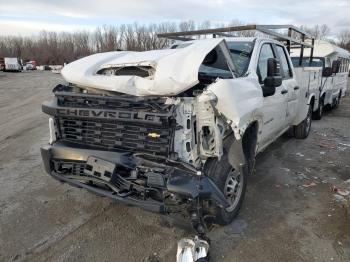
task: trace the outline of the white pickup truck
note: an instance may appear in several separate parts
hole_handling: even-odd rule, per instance
[[[194,227],[199,233],[203,232],[206,222],[229,224],[241,208],[247,184],[247,177],[253,170],[256,155],[285,132],[291,128],[296,138],[305,139],[310,132],[312,115],[310,86],[318,80],[311,77],[314,73],[312,69],[294,68],[285,45],[270,38],[246,38],[225,37],[186,41],[171,48],[144,52],[121,51],[96,54],[77,60],[63,68],[62,75],[69,84],[56,86],[53,90],[56,98],[42,104],[43,112],[49,115],[50,143],[41,149],[45,169],[54,178],[67,183],[122,202],[165,214],[189,213]],[[170,37],[182,34],[200,34],[202,31],[167,34],[161,37]],[[235,31],[241,28],[217,29],[214,33]],[[255,29],[269,33],[265,27],[255,27]],[[304,47],[305,42],[294,41]],[[290,42],[295,43],[291,37],[285,39]]]

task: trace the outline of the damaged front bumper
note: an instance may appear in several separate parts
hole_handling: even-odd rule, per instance
[[[57,142],[52,145],[47,145],[41,148],[41,153],[46,172],[59,181],[64,182],[76,187],[86,189],[93,193],[119,201],[128,205],[136,206],[146,210],[163,214],[167,214],[179,211],[174,211],[174,207],[184,205],[184,210],[192,207],[202,201],[208,200],[213,202],[224,209],[230,205],[223,194],[209,177],[198,171],[188,164],[171,160],[164,157],[156,157],[152,155],[142,154],[135,154],[127,152],[119,152],[101,151],[79,147],[63,142]]]

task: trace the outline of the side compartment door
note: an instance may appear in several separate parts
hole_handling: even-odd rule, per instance
[[[287,126],[291,125],[297,114],[298,106],[298,98],[300,94],[300,88],[297,82],[293,77],[293,73],[288,55],[286,50],[284,46],[275,44],[274,46],[277,57],[280,62],[281,67],[281,71],[283,79],[282,84],[283,88],[289,92],[285,93],[286,103],[286,110],[285,125]]]
[[[263,147],[271,142],[275,140],[276,136],[285,128],[286,124],[286,111],[287,107],[286,102],[288,91],[282,84],[281,86],[277,87],[274,95],[266,97],[264,97],[263,106],[262,113],[263,111],[263,125],[261,131],[259,142],[259,147]],[[261,47],[257,64],[257,73],[260,83],[262,87],[265,79],[267,76],[267,62],[269,58],[276,58],[276,55],[271,44],[269,43],[263,43]]]

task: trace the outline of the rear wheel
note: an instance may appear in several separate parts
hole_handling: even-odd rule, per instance
[[[213,181],[224,194],[230,205],[229,207],[225,209],[217,206],[214,207],[214,222],[221,225],[226,225],[232,222],[237,215],[241,207],[244,197],[246,189],[248,172],[246,168],[243,168],[241,172],[239,170],[235,170],[231,165],[228,160],[227,153],[225,153],[219,162],[216,158],[209,159],[206,164],[206,169],[207,173]]]
[[[341,97],[341,92],[340,92],[338,97],[334,105],[334,107],[336,110],[339,106]]]
[[[318,120],[320,120],[322,117],[323,116],[324,104],[323,98],[321,98],[319,104],[317,111],[316,110],[313,114],[313,119]]]
[[[311,128],[312,116],[312,107],[310,104],[309,108],[308,113],[306,117],[303,122],[302,122],[298,125],[294,127],[294,132],[295,138],[300,139],[304,139],[308,137]]]

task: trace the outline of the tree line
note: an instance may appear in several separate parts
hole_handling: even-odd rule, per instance
[[[31,36],[0,36],[0,57],[18,57],[23,59],[24,61],[35,60],[40,64],[46,65],[67,63],[88,55],[99,52],[105,52],[118,50],[141,51],[157,49],[163,48],[171,43],[170,40],[156,37],[157,33],[193,30],[228,26],[221,24],[212,25],[209,20],[201,23],[196,23],[190,20],[177,23],[164,22],[145,25],[133,24],[113,25],[98,27],[93,31],[61,32],[60,33],[43,31],[37,35]],[[317,39],[326,39],[330,34],[330,28],[326,25],[317,25],[313,27],[302,26],[302,29],[313,35]],[[338,35],[338,44],[343,47],[350,49],[350,32],[345,31]],[[253,36],[257,34],[252,31],[245,31],[234,35],[243,36]],[[239,21],[232,21],[229,25],[231,26],[244,24]]]

